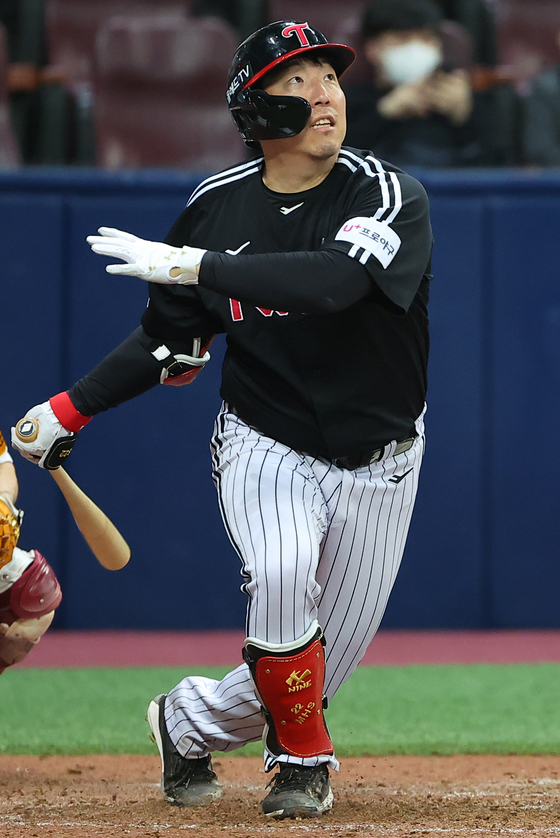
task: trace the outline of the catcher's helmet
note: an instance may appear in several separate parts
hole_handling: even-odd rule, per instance
[[[235,54],[229,71],[227,85],[227,99],[229,108],[235,123],[248,146],[255,147],[255,141],[293,137],[303,130],[311,114],[311,106],[307,100],[294,96],[273,96],[260,89],[258,83],[268,72],[287,60],[312,52],[326,57],[339,77],[355,59],[355,52],[351,47],[330,43],[322,33],[305,22],[291,21],[278,21],[259,29],[242,43]]]

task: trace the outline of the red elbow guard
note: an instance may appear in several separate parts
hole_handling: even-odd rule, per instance
[[[184,386],[192,383],[205,366],[205,363],[192,367],[185,371],[177,373],[172,371],[176,363],[172,363],[166,371],[166,376],[162,381],[163,385],[176,386]],[[198,353],[198,356],[201,360],[216,336],[213,336],[203,344]]]
[[[202,370],[204,366],[197,366],[199,367],[194,367],[190,370],[181,374],[173,376],[169,376],[163,380],[163,384],[173,386],[182,386],[190,384]]]

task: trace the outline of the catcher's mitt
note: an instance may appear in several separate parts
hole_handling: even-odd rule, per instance
[[[14,506],[8,498],[0,495],[0,568],[11,562],[13,550],[17,543],[19,538],[23,513]]]

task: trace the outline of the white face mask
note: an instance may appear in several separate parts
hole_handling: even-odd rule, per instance
[[[442,53],[440,48],[433,44],[429,44],[421,40],[411,40],[405,44],[386,48],[381,55],[381,62],[384,75],[391,84],[398,85],[417,82],[427,77],[438,67],[442,60]]]

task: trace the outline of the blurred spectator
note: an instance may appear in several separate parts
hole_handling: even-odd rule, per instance
[[[434,0],[440,8],[446,20],[453,21],[465,27],[472,39],[472,57],[475,64],[487,67],[495,67],[497,59],[497,34],[494,13],[487,0]]]
[[[524,155],[526,163],[541,166],[560,166],[560,63],[553,68],[546,70],[535,78],[528,94],[524,100],[524,128],[523,135]],[[558,32],[557,42],[560,49],[560,32]]]
[[[477,121],[473,114],[473,93],[466,70],[457,69],[448,72],[443,64],[442,38],[439,27],[443,19],[442,11],[433,0],[376,0],[366,8],[362,21],[363,50],[372,70],[372,79],[350,85],[346,88],[347,100],[348,129],[345,144],[356,147],[372,149],[376,155],[400,166],[450,167],[480,164],[484,162],[483,148],[477,134]]]
[[[18,32],[19,14],[19,0],[0,0],[0,21],[4,26],[6,30],[10,61],[16,60],[15,56],[16,52],[16,45]]]
[[[37,149],[42,128],[42,114],[45,109],[44,102],[44,91],[41,86],[43,80],[41,74],[48,60],[44,20],[44,0],[0,0],[0,20],[5,27],[8,38],[9,62],[8,79],[11,119],[17,139],[22,161],[26,163],[37,162]]]

